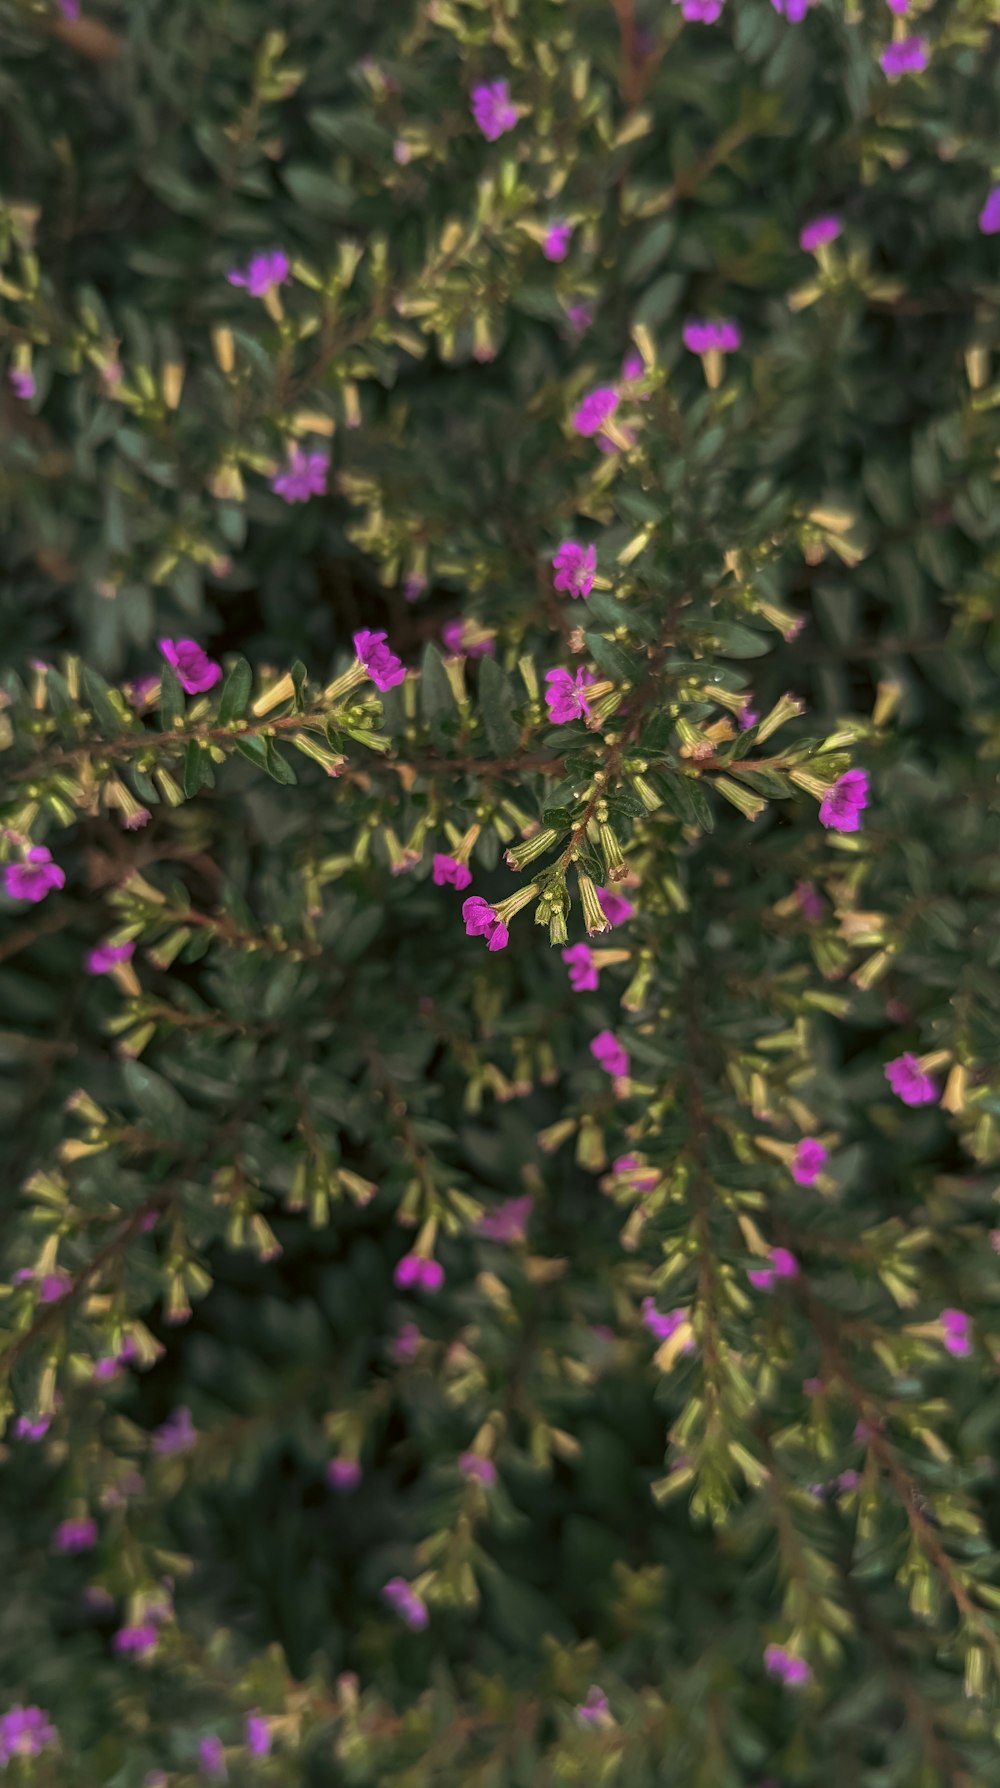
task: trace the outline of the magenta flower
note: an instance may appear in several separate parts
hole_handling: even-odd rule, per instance
[[[810,1667],[806,1661],[795,1656],[783,1646],[772,1644],[765,1649],[764,1657],[765,1667],[769,1674],[779,1677],[788,1686],[803,1686],[810,1681],[812,1674]]]
[[[800,22],[804,17],[812,0],[772,0],[772,4],[777,12],[792,22]]]
[[[635,907],[624,895],[612,889],[600,888],[597,891],[599,903],[610,925],[615,927],[625,922],[634,915]]]
[[[580,666],[574,678],[565,668],[555,668],[545,673],[546,690],[545,699],[552,721],[557,724],[566,723],[591,714],[584,691],[596,680],[587,668]]]
[[[950,1354],[959,1357],[967,1356],[971,1353],[970,1320],[967,1314],[958,1309],[949,1308],[941,1311],[940,1322],[944,1332],[943,1345]]]
[[[124,1627],[116,1632],[112,1639],[113,1649],[121,1655],[143,1656],[153,1651],[158,1644],[159,1634],[155,1625],[149,1620],[138,1624]]]
[[[458,1462],[459,1468],[464,1476],[478,1481],[488,1488],[497,1481],[497,1468],[492,1460],[471,1451],[466,1451],[460,1455]]]
[[[16,396],[23,401],[28,401],[36,395],[36,382],[33,374],[29,369],[10,369],[8,376],[8,381]]]
[[[902,16],[908,12],[910,0],[887,0],[890,9],[895,15]]]
[[[859,769],[851,769],[842,774],[827,790],[820,805],[819,814],[820,823],[826,828],[848,833],[860,830],[860,814],[869,805],[869,780],[866,772]]]
[[[753,710],[747,703],[738,713],[737,720],[740,730],[748,730],[758,722],[759,713]]]
[[[609,1706],[606,1694],[597,1685],[592,1685],[584,1702],[578,1705],[575,1710],[578,1719],[584,1724],[599,1724],[610,1718]]]
[[[597,434],[607,420],[613,415],[619,404],[619,394],[615,387],[597,387],[584,397],[573,416],[573,425],[577,432],[585,437]]]
[[[630,1058],[624,1047],[610,1030],[603,1030],[590,1043],[590,1052],[599,1065],[610,1075],[616,1078],[628,1077],[630,1067]]]
[[[200,1770],[211,1780],[222,1781],[228,1779],[222,1742],[216,1734],[209,1734],[200,1740],[198,1746],[198,1757]]]
[[[52,890],[61,889],[65,883],[65,872],[53,861],[47,847],[35,846],[28,849],[24,861],[7,864],[4,869],[4,882],[5,892],[10,898],[39,904]]]
[[[76,1553],[88,1550],[96,1544],[98,1533],[97,1523],[91,1516],[66,1519],[56,1527],[53,1537],[53,1544],[56,1551],[64,1553]]]
[[[271,1747],[270,1723],[266,1717],[255,1710],[247,1714],[245,1722],[245,1741],[250,1754],[257,1757],[265,1757],[269,1755]]]
[[[401,1325],[393,1341],[391,1350],[394,1358],[398,1363],[406,1362],[415,1356],[421,1340],[421,1332],[418,1326],[410,1320]]]
[[[566,312],[567,319],[572,333],[577,336],[582,336],[593,323],[593,312],[591,306],[583,300],[576,300],[567,305]]]
[[[710,351],[733,352],[742,345],[742,333],[738,324],[732,320],[713,321],[709,320],[689,319],[683,326],[682,337],[685,347],[693,353],[704,354]]]
[[[750,1269],[747,1275],[749,1281],[757,1290],[772,1290],[776,1279],[796,1277],[799,1271],[797,1259],[789,1250],[780,1247],[769,1250],[770,1265],[764,1268]]]
[[[381,1593],[383,1598],[413,1631],[422,1631],[427,1627],[429,1618],[428,1611],[424,1602],[411,1588],[404,1578],[398,1576],[391,1579],[384,1585]]]
[[[80,16],[80,0],[56,0],[57,7],[63,18],[70,22],[77,20]]]
[[[463,655],[471,657],[481,657],[495,653],[495,644],[492,638],[467,639],[467,630],[465,621],[458,619],[447,623],[443,626],[441,636],[447,651],[454,655]]]
[[[103,944],[96,947],[87,955],[85,962],[87,972],[95,976],[109,973],[116,965],[130,960],[134,954],[135,946],[133,940],[120,945]]]
[[[815,1138],[805,1137],[797,1144],[790,1169],[793,1179],[802,1186],[811,1185],[816,1179],[828,1158],[828,1152],[824,1145]]]
[[[567,541],[558,549],[552,561],[554,571],[553,586],[558,591],[565,591],[573,598],[584,598],[588,596],[593,586],[596,570],[596,547],[592,544],[586,548],[573,541]]]
[[[57,1743],[57,1734],[46,1712],[37,1706],[32,1705],[24,1708],[16,1706],[0,1717],[0,1767],[5,1768],[12,1759],[19,1757],[37,1757],[45,1746]]]
[[[470,897],[463,903],[462,914],[468,936],[484,936],[488,947],[491,952],[505,948],[509,940],[508,928],[499,918],[483,897]]]
[[[472,89],[471,108],[474,121],[484,136],[492,142],[516,126],[519,112],[510,99],[508,83],[505,79],[490,83],[481,84]]]
[[[262,251],[252,256],[246,270],[232,269],[226,274],[227,282],[236,287],[245,287],[253,297],[263,297],[288,281],[290,274],[290,263],[287,255],[280,248],[268,251]]]
[[[399,1259],[394,1272],[394,1281],[398,1289],[411,1289],[418,1288],[433,1293],[440,1289],[444,1280],[444,1273],[440,1263],[433,1259],[411,1253]]]
[[[327,1482],[331,1488],[339,1492],[349,1492],[354,1490],[361,1484],[362,1472],[360,1464],[355,1460],[347,1458],[334,1458],[327,1463],[325,1475]]]
[[[673,0],[673,4],[680,4],[682,8],[682,15],[685,21],[711,24],[718,20],[723,10],[724,0]]]
[[[433,859],[432,877],[434,885],[439,886],[450,885],[461,891],[470,885],[472,878],[471,871],[467,865],[459,862],[453,856],[443,853],[435,853]]]
[[[641,1305],[641,1321],[658,1342],[662,1342],[674,1334],[688,1319],[688,1310],[679,1308],[665,1314],[658,1311],[652,1298],[646,1296]],[[685,1346],[684,1352],[694,1352],[694,1342],[693,1337]]]
[[[572,224],[565,222],[556,222],[549,227],[542,246],[542,252],[546,259],[554,263],[561,262],[566,258],[573,232]]]
[[[908,73],[919,73],[925,71],[929,61],[929,46],[926,39],[919,35],[911,35],[899,41],[893,42],[886,46],[879,59],[883,71],[891,80]]]
[[[51,1425],[51,1416],[40,1417],[36,1419],[26,1415],[17,1416],[14,1426],[14,1431],[17,1438],[35,1441],[43,1438]]]
[[[223,674],[221,666],[210,658],[197,643],[189,639],[172,640],[165,638],[158,641],[161,652],[174,669],[183,690],[190,695],[205,692],[219,682]]]
[[[822,899],[812,882],[806,881],[800,881],[795,884],[794,892],[800,908],[805,917],[811,920],[821,920],[824,914],[824,907]]]
[[[918,1060],[912,1053],[904,1052],[901,1056],[887,1063],[884,1070],[885,1076],[895,1094],[908,1106],[916,1106],[936,1102],[938,1095],[937,1087],[932,1077],[922,1069]]]
[[[633,1191],[641,1193],[653,1190],[659,1182],[659,1173],[654,1169],[643,1166],[636,1155],[629,1153],[616,1158],[612,1164],[612,1169],[615,1174],[629,1174],[629,1186]]]
[[[533,1198],[529,1193],[521,1197],[508,1200],[491,1211],[484,1212],[478,1223],[479,1233],[488,1240],[503,1243],[521,1242],[525,1239],[526,1229],[533,1207]]]
[[[419,599],[427,587],[427,578],[419,573],[412,573],[405,578],[403,586],[403,594],[406,601],[411,603]]]
[[[197,1442],[197,1432],[193,1425],[190,1410],[184,1406],[176,1408],[167,1421],[154,1431],[152,1443],[154,1451],[163,1457],[190,1450]]]
[[[373,631],[365,629],[355,634],[353,640],[356,655],[364,670],[380,691],[385,692],[404,681],[406,673],[401,660],[392,652],[387,643],[387,634],[383,631]]]
[[[73,1282],[71,1275],[63,1269],[57,1268],[51,1272],[43,1275],[38,1284],[40,1303],[50,1304],[58,1301],[69,1293],[72,1288]]]
[[[270,482],[270,489],[289,505],[308,502],[313,497],[326,495],[329,466],[328,456],[320,450],[308,452],[298,445],[290,445],[287,467],[273,476]]]
[[[978,220],[980,231],[985,234],[995,234],[1000,233],[1000,184],[992,189],[988,195]]]
[[[597,991],[599,984],[599,972],[591,950],[587,944],[581,942],[562,950],[562,959],[569,966],[570,983],[574,992]]]
[[[834,214],[823,214],[804,225],[799,236],[799,245],[803,251],[811,253],[838,238],[842,230],[842,220]]]

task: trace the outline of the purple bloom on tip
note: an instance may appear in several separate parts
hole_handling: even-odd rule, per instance
[[[597,434],[607,420],[613,415],[619,404],[619,394],[615,387],[597,387],[584,397],[573,416],[573,425],[578,433],[585,436]]]
[[[263,298],[290,278],[290,265],[288,257],[281,249],[258,252],[253,256],[245,270],[231,269],[225,277],[231,285],[246,288],[250,295]]]
[[[36,383],[33,373],[27,369],[14,369],[9,370],[8,377],[9,383],[16,396],[23,401],[28,401],[36,395]]]
[[[850,1468],[840,1473],[836,1481],[838,1489],[844,1492],[852,1491],[858,1487],[861,1481],[861,1475],[856,1469]]]
[[[48,849],[42,846],[35,846],[28,850],[23,861],[8,863],[4,869],[4,882],[5,892],[10,898],[39,904],[52,890],[61,889],[65,883],[65,872],[54,862]]]
[[[56,0],[57,7],[63,18],[69,22],[75,22],[80,16],[80,0]]]
[[[519,1242],[525,1239],[526,1229],[533,1207],[533,1198],[529,1193],[521,1197],[508,1200],[492,1210],[483,1213],[478,1222],[479,1233],[486,1239],[501,1243]]]
[[[416,1324],[410,1320],[402,1324],[398,1331],[392,1344],[393,1357],[400,1363],[410,1360],[414,1357],[418,1349],[421,1338],[421,1332]]]
[[[810,1667],[806,1661],[795,1656],[783,1646],[772,1644],[765,1649],[764,1657],[765,1667],[769,1674],[777,1676],[789,1686],[803,1686],[811,1679],[812,1673]]]
[[[354,648],[358,659],[366,673],[380,691],[385,692],[404,681],[406,673],[403,664],[387,645],[387,634],[383,631],[373,631],[365,629],[354,634],[353,639]]]
[[[591,714],[584,692],[596,679],[589,670],[582,666],[576,671],[575,678],[564,668],[553,668],[545,674],[546,689],[545,698],[551,720],[557,724],[567,723]]]
[[[324,452],[317,450],[308,452],[296,444],[289,447],[288,463],[285,469],[275,474],[270,481],[270,489],[289,505],[308,502],[313,496],[322,496],[326,494],[329,468],[329,458]]]
[[[932,1077],[922,1069],[916,1056],[909,1052],[904,1052],[901,1056],[887,1063],[884,1070],[885,1077],[894,1093],[908,1106],[916,1106],[936,1102],[938,1095],[937,1087]]]
[[[467,865],[459,862],[451,855],[443,853],[435,853],[433,860],[432,877],[434,885],[439,886],[450,885],[461,891],[470,885],[472,878],[471,871]]]
[[[467,936],[482,936],[486,939],[488,949],[492,952],[505,948],[509,940],[508,928],[497,916],[494,910],[483,897],[473,896],[463,903],[462,914]]]
[[[14,1425],[14,1431],[17,1438],[35,1441],[44,1437],[51,1425],[51,1416],[33,1418],[26,1415],[22,1415],[16,1418]]]
[[[42,1304],[50,1304],[58,1301],[67,1295],[72,1288],[72,1277],[67,1271],[58,1268],[42,1276],[38,1283],[39,1299]]]
[[[613,1173],[621,1175],[628,1174],[630,1190],[641,1193],[653,1190],[659,1182],[659,1174],[656,1169],[647,1167],[640,1163],[636,1155],[629,1153],[616,1158],[612,1164]]]
[[[561,951],[563,961],[568,964],[570,982],[573,992],[597,991],[599,984],[599,972],[591,950],[587,944],[580,942]]]
[[[790,1168],[791,1174],[796,1183],[804,1186],[811,1185],[816,1179],[828,1158],[828,1152],[822,1143],[815,1138],[805,1137],[797,1144]]]
[[[897,78],[905,74],[922,72],[928,67],[930,52],[927,40],[919,35],[911,35],[903,39],[890,43],[882,53],[879,59],[882,70],[890,79]]]
[[[824,907],[822,899],[812,882],[806,881],[800,881],[795,884],[794,892],[800,908],[805,917],[813,921],[822,919],[824,912]]]
[[[78,1517],[65,1520],[56,1527],[53,1537],[53,1546],[56,1551],[64,1553],[76,1553],[88,1550],[96,1544],[98,1533],[97,1523],[92,1517]]]
[[[691,353],[704,354],[710,351],[733,352],[742,345],[742,331],[734,320],[708,320],[690,319],[683,324],[682,337],[685,346]]]
[[[227,1779],[227,1770],[222,1742],[216,1734],[209,1734],[200,1740],[198,1746],[198,1757],[200,1770],[210,1779],[216,1781],[223,1781]]]
[[[590,1043],[590,1052],[595,1060],[604,1071],[615,1078],[623,1078],[629,1075],[630,1058],[624,1047],[611,1031],[606,1029],[598,1034]]]
[[[155,1650],[160,1636],[155,1625],[149,1620],[137,1624],[121,1628],[114,1634],[112,1642],[114,1650],[121,1655],[144,1656]]]
[[[383,1587],[381,1593],[383,1598],[413,1631],[423,1631],[428,1624],[429,1616],[425,1603],[411,1588],[404,1578],[398,1576],[389,1580]]]
[[[592,544],[585,548],[574,540],[562,544],[553,557],[552,563],[554,572],[553,584],[556,591],[566,591],[573,599],[587,597],[593,587],[596,570],[596,547]]]
[[[609,1706],[606,1694],[597,1685],[592,1685],[584,1702],[578,1705],[575,1710],[578,1719],[584,1724],[600,1724],[610,1718]]]
[[[949,1308],[941,1311],[940,1320],[943,1333],[943,1344],[946,1350],[954,1356],[961,1357],[967,1356],[971,1353],[970,1320],[967,1314],[959,1309]]]
[[[991,190],[979,215],[978,223],[980,231],[985,234],[995,234],[1000,233],[1000,184]]]
[[[201,646],[189,639],[172,640],[165,638],[159,641],[159,648],[175,672],[183,690],[189,694],[205,693],[221,680],[223,673],[220,665],[209,658]]]
[[[411,603],[419,599],[427,587],[427,577],[420,573],[412,573],[405,578],[403,586],[403,594],[406,601]]]
[[[270,1723],[267,1718],[255,1710],[247,1714],[245,1722],[245,1741],[252,1756],[265,1757],[269,1755],[271,1747]]]
[[[625,922],[634,915],[635,909],[633,903],[620,893],[612,889],[600,888],[597,891],[599,903],[610,925],[615,927]]]
[[[185,1406],[179,1406],[171,1415],[154,1433],[152,1442],[154,1451],[162,1456],[168,1456],[191,1449],[197,1442],[197,1432],[194,1427],[189,1409]]]
[[[326,1481],[331,1488],[339,1492],[350,1492],[358,1487],[362,1478],[362,1470],[358,1461],[347,1458],[332,1458],[327,1464],[325,1471]]]
[[[887,0],[890,10],[898,16],[903,16],[908,12],[909,8],[910,0]]]
[[[467,623],[463,620],[457,619],[444,624],[442,628],[441,637],[448,652],[453,655],[464,655],[470,657],[481,657],[495,653],[495,642],[488,636],[477,639],[473,636],[467,636]]]
[[[471,110],[475,123],[486,138],[492,142],[516,126],[518,119],[517,107],[511,102],[507,80],[502,80],[478,85],[471,92]]]
[[[567,305],[566,314],[572,333],[581,337],[593,323],[593,312],[591,306],[583,300],[576,300]]]
[[[859,769],[852,769],[845,772],[826,790],[819,809],[820,824],[827,828],[849,833],[860,830],[860,814],[869,805],[869,780],[866,772]]]
[[[747,704],[738,712],[737,721],[740,730],[746,731],[756,724],[760,715]]]
[[[88,953],[85,962],[87,972],[94,976],[106,974],[119,964],[130,960],[134,953],[135,945],[133,940],[120,945],[103,944],[96,947]]]
[[[812,0],[772,0],[772,4],[777,12],[792,22],[801,22],[804,18],[810,4]]]
[[[748,1270],[747,1276],[750,1283],[758,1290],[771,1291],[777,1278],[795,1278],[799,1271],[797,1259],[789,1250],[780,1247],[769,1250],[770,1266]]]
[[[394,1271],[394,1282],[398,1289],[422,1289],[432,1293],[440,1289],[444,1279],[444,1273],[440,1263],[432,1258],[426,1258],[415,1253],[405,1255],[398,1261]]]
[[[673,0],[673,4],[681,4],[683,19],[688,22],[714,23],[720,18],[725,0]]]
[[[573,232],[573,225],[566,222],[556,222],[549,227],[542,246],[542,252],[546,259],[554,263],[561,262],[566,258]]]
[[[142,828],[149,823],[151,816],[150,810],[140,804],[123,816],[121,822],[124,830],[134,831]]]
[[[641,1307],[641,1319],[644,1325],[657,1341],[662,1342],[671,1337],[688,1319],[688,1311],[680,1307],[664,1314],[658,1310],[652,1297],[645,1297]],[[693,1337],[686,1345],[684,1351],[689,1352],[695,1351]]]
[[[0,1767],[4,1768],[15,1757],[37,1757],[42,1749],[57,1742],[57,1734],[49,1719],[48,1713],[37,1706],[32,1705],[24,1708],[16,1705],[0,1717]]]
[[[799,244],[802,251],[811,253],[838,238],[842,230],[842,220],[834,214],[823,214],[804,225],[799,236]]]
[[[497,1481],[497,1468],[492,1460],[472,1451],[466,1451],[459,1456],[458,1464],[460,1470],[465,1477],[477,1480],[487,1487],[492,1486]]]

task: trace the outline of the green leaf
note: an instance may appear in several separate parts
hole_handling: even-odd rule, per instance
[[[122,1077],[128,1093],[141,1116],[149,1123],[155,1134],[175,1138],[183,1136],[190,1126],[191,1114],[172,1086],[161,1076],[140,1062],[127,1060],[122,1065]]]
[[[306,212],[314,216],[344,218],[348,216],[355,201],[352,189],[331,175],[304,163],[292,163],[282,169],[282,178],[294,200]]]
[[[455,697],[439,649],[429,641],[422,654],[420,688],[420,709],[435,744],[442,748],[447,745],[451,731],[442,723],[447,720],[453,723],[457,716]]]
[[[203,786],[214,786],[214,778],[210,756],[197,740],[191,739],[187,744],[183,765],[182,784],[185,797],[189,799],[195,796]]]
[[[543,825],[554,830],[563,831],[570,829],[573,823],[573,816],[570,810],[562,805],[545,808],[542,814]]]
[[[159,708],[160,729],[166,732],[172,730],[175,724],[182,719],[185,711],[184,696],[179,682],[173,669],[168,663],[162,667],[160,680],[161,690]]]
[[[718,648],[724,655],[737,658],[759,657],[767,654],[774,646],[774,637],[761,635],[738,622],[719,622],[713,624],[712,631],[718,643]]]
[[[231,667],[226,678],[219,701],[218,720],[220,724],[226,724],[244,717],[251,693],[253,678],[251,667],[245,659],[240,656]]]
[[[482,661],[479,677],[479,706],[488,739],[498,755],[510,755],[516,750],[519,739],[518,728],[512,716],[515,700],[514,690],[510,680],[491,656]]]
[[[268,774],[279,784],[289,786],[297,783],[297,777],[290,763],[280,755],[271,738],[267,738],[265,742],[265,767]]]
[[[100,675],[88,666],[84,666],[82,672],[82,685],[86,701],[104,737],[115,737],[126,728],[127,722],[113,701],[110,687]]]
[[[585,635],[587,645],[598,667],[609,677],[619,682],[625,681],[634,684],[641,678],[641,667],[615,642],[607,639],[599,633],[587,631]]]

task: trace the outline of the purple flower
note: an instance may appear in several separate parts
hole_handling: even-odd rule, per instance
[[[58,1268],[42,1276],[38,1283],[39,1301],[44,1304],[50,1304],[58,1301],[67,1295],[72,1288],[72,1277],[67,1271]]]
[[[561,951],[563,961],[569,966],[570,982],[573,992],[597,991],[599,984],[599,972],[591,949],[587,944],[580,942]]]
[[[269,251],[262,251],[252,256],[246,270],[231,269],[226,276],[229,284],[238,287],[245,287],[252,296],[263,297],[288,281],[290,274],[290,263],[287,255],[280,248]]]
[[[919,35],[911,35],[901,40],[890,43],[882,53],[879,59],[883,72],[891,79],[910,73],[920,73],[927,67],[929,60],[929,46],[926,39]]]
[[[65,872],[53,861],[47,847],[36,846],[29,849],[23,861],[6,864],[4,871],[4,885],[6,894],[11,898],[36,903],[44,899],[50,891],[61,889],[65,883]]]
[[[569,322],[571,331],[574,335],[581,336],[588,330],[593,321],[593,312],[591,306],[583,300],[576,300],[567,305],[566,310],[567,321]]]
[[[828,1158],[828,1150],[816,1138],[806,1137],[800,1140],[796,1147],[790,1170],[793,1178],[799,1185],[810,1185],[814,1182]]]
[[[472,1451],[466,1451],[460,1455],[458,1462],[459,1468],[464,1476],[478,1481],[488,1487],[493,1485],[497,1478],[497,1468],[492,1460]]]
[[[116,965],[130,960],[134,954],[135,944],[131,941],[119,945],[104,944],[96,947],[87,955],[85,965],[88,973],[95,976],[109,973]]]
[[[682,1307],[667,1313],[658,1312],[652,1297],[643,1298],[641,1309],[641,1321],[658,1342],[664,1341],[674,1334],[688,1319],[688,1311]],[[694,1350],[693,1337],[687,1344],[684,1351],[689,1352]]]
[[[810,1667],[806,1661],[795,1656],[783,1646],[772,1644],[765,1649],[764,1658],[765,1667],[769,1674],[779,1677],[788,1686],[803,1686],[810,1681],[812,1674]]]
[[[509,940],[508,928],[499,918],[483,897],[474,896],[463,902],[462,913],[467,936],[484,936],[490,951],[496,951],[505,948]]]
[[[885,1077],[894,1093],[907,1105],[915,1106],[936,1102],[938,1095],[937,1087],[932,1077],[922,1069],[917,1058],[911,1052],[904,1052],[901,1056],[887,1063],[884,1070]]]
[[[80,0],[56,0],[57,7],[63,18],[70,22],[77,20],[80,16]]]
[[[603,1030],[590,1043],[590,1052],[599,1065],[610,1075],[616,1078],[628,1077],[630,1066],[630,1058],[624,1047],[610,1030]]]
[[[356,654],[364,670],[380,691],[385,692],[404,681],[406,673],[401,661],[387,645],[387,634],[383,631],[373,631],[365,629],[356,633],[352,638]]]
[[[900,16],[904,15],[908,12],[910,0],[887,0],[890,10],[895,14]]]
[[[634,915],[635,907],[625,896],[614,890],[600,887],[597,891],[599,903],[610,925],[615,927],[625,922]]]
[[[502,1243],[524,1241],[527,1226],[533,1207],[533,1199],[530,1193],[518,1198],[507,1200],[493,1210],[483,1213],[478,1224],[479,1233],[487,1239]]]
[[[423,1631],[428,1624],[429,1616],[425,1603],[411,1588],[404,1578],[398,1576],[391,1579],[382,1587],[382,1597],[400,1616],[409,1627],[416,1631]]]
[[[967,1314],[958,1309],[949,1308],[941,1311],[940,1322],[944,1333],[943,1344],[946,1350],[954,1356],[968,1356],[971,1352],[971,1340],[969,1332],[970,1319]]]
[[[806,881],[800,881],[795,884],[794,892],[800,908],[805,917],[811,920],[821,920],[824,914],[824,907],[822,899],[812,882]]]
[[[681,4],[683,19],[688,22],[700,22],[708,24],[716,22],[722,14],[724,0],[673,0],[673,4]]]
[[[116,1632],[112,1642],[115,1651],[121,1655],[145,1656],[156,1648],[159,1638],[158,1630],[152,1622],[148,1620],[138,1624],[124,1627]]]
[[[190,695],[209,691],[222,677],[222,667],[215,661],[211,660],[197,642],[189,639],[172,640],[165,638],[158,642],[161,651],[176,673],[182,689]]]
[[[200,1739],[198,1746],[199,1767],[208,1778],[218,1781],[227,1780],[227,1772],[223,1746],[219,1737],[213,1733]]]
[[[592,544],[586,548],[573,541],[567,541],[558,549],[552,561],[554,571],[553,586],[558,591],[565,591],[573,598],[584,598],[588,596],[593,586],[596,569],[596,547]]]
[[[471,108],[474,121],[484,136],[492,142],[517,125],[519,112],[510,99],[508,83],[505,79],[490,83],[481,84],[472,89]]]
[[[392,1345],[393,1357],[399,1362],[404,1362],[414,1357],[418,1349],[421,1338],[421,1332],[416,1324],[411,1321],[407,1321],[400,1326]]]
[[[769,1250],[770,1266],[748,1270],[747,1278],[756,1289],[769,1291],[773,1289],[776,1278],[795,1278],[799,1271],[797,1259],[789,1250],[780,1247]]]
[[[799,236],[799,245],[803,251],[811,253],[838,238],[842,230],[842,220],[834,214],[823,214],[804,225]]]
[[[193,1425],[190,1410],[184,1405],[174,1410],[170,1417],[154,1432],[152,1442],[154,1451],[162,1456],[168,1456],[191,1449],[197,1442],[197,1432]]]
[[[563,261],[567,255],[573,231],[572,224],[565,222],[556,222],[549,227],[542,246],[542,252],[546,259],[554,263]]]
[[[629,1188],[638,1193],[651,1191],[658,1185],[660,1176],[656,1169],[649,1168],[640,1163],[637,1156],[630,1153],[616,1158],[612,1165],[613,1172],[620,1175],[629,1174]]]
[[[270,1754],[271,1744],[270,1726],[268,1719],[255,1710],[246,1715],[245,1726],[245,1741],[252,1756],[265,1757]]]
[[[444,1279],[444,1272],[439,1262],[432,1258],[426,1258],[415,1253],[405,1255],[398,1261],[394,1273],[394,1281],[398,1289],[419,1288],[433,1293],[440,1289]]]
[[[349,1458],[332,1458],[327,1464],[325,1471],[326,1481],[331,1488],[339,1492],[350,1492],[358,1487],[362,1478],[361,1466],[357,1461]]]
[[[417,600],[427,588],[427,577],[420,573],[412,573],[405,578],[403,586],[403,594],[406,601],[411,603]]]
[[[433,860],[432,877],[434,885],[439,886],[450,885],[461,891],[470,885],[472,878],[471,871],[467,865],[459,862],[453,856],[443,853],[435,853]]]
[[[57,1734],[46,1712],[37,1706],[33,1705],[23,1708],[17,1705],[0,1717],[0,1766],[5,1767],[14,1757],[37,1757],[44,1747],[57,1743]]]
[[[772,0],[772,4],[777,12],[792,22],[799,22],[804,18],[811,0]]]
[[[584,1702],[578,1705],[575,1710],[578,1719],[585,1724],[600,1724],[610,1718],[608,1701],[605,1693],[597,1685],[592,1685]]]
[[[8,377],[9,383],[16,396],[23,401],[28,401],[36,395],[36,383],[33,373],[27,369],[14,369],[9,370]]]
[[[619,404],[619,394],[615,387],[597,387],[584,397],[573,416],[573,425],[577,432],[585,437],[597,434],[607,420],[613,415]]]
[[[53,1536],[53,1544],[56,1551],[64,1553],[74,1553],[88,1550],[96,1544],[98,1533],[97,1522],[91,1517],[69,1518],[58,1525]]]
[[[276,473],[271,480],[269,488],[289,505],[308,502],[313,496],[326,495],[329,457],[321,451],[308,452],[298,445],[290,445],[288,463],[284,471]]]
[[[747,704],[738,713],[737,720],[740,730],[748,730],[757,723],[760,715]]]
[[[546,690],[545,699],[552,721],[557,724],[566,723],[591,714],[584,691],[596,680],[587,668],[580,666],[574,678],[565,668],[554,668],[545,673]]]
[[[495,642],[488,636],[477,638],[468,634],[467,624],[464,620],[458,619],[447,623],[443,626],[441,635],[443,643],[450,654],[477,657],[492,655],[495,651]]]
[[[826,828],[848,833],[860,830],[860,814],[869,805],[869,780],[866,772],[859,769],[851,769],[842,774],[826,791],[819,809],[820,823]]]
[[[685,348],[694,353],[704,354],[710,351],[731,352],[738,349],[742,342],[742,333],[738,324],[732,320],[713,321],[709,320],[690,319],[683,325],[682,336]]]
[[[985,234],[995,234],[1000,233],[1000,184],[992,189],[988,195],[978,220],[980,231]]]
[[[126,684],[125,691],[128,698],[133,707],[144,706],[159,688],[160,680],[158,674],[145,674]]]
[[[43,1437],[51,1425],[51,1416],[32,1418],[26,1415],[22,1415],[16,1418],[14,1425],[14,1431],[17,1438],[35,1441]]]

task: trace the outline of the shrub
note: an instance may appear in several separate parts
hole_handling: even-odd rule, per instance
[[[990,1245],[1000,1110],[998,404],[998,25],[989,0],[920,7],[700,0],[649,10],[629,0],[433,0],[422,6],[107,5],[99,18],[4,1],[2,20],[2,695],[4,1302],[5,1509],[0,1760],[39,1785],[238,1781],[541,1788],[542,1783],[968,1785],[996,1778],[998,1264]]]

